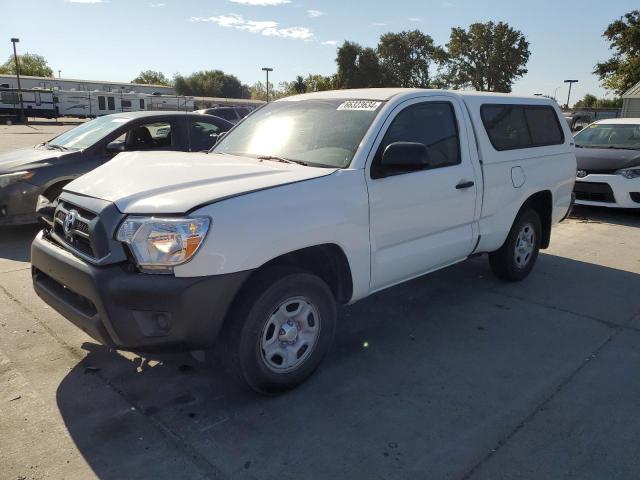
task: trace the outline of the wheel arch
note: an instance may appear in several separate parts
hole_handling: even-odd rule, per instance
[[[541,249],[545,249],[549,247],[551,234],[553,202],[552,193],[550,190],[544,190],[535,193],[527,198],[518,212],[518,216],[522,212],[530,208],[537,212],[541,220],[542,232],[540,247]]]

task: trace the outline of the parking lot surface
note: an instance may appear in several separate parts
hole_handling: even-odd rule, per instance
[[[640,382],[640,298],[640,214],[582,208],[554,230],[550,249],[542,252],[532,275],[521,283],[503,284],[491,275],[486,257],[480,257],[385,291],[341,310],[334,349],[314,376],[299,389],[278,397],[262,397],[236,387],[214,362],[202,362],[200,354],[140,356],[101,347],[39,300],[30,286],[29,246],[37,227],[0,228],[0,479],[236,478],[241,479],[537,479],[550,478],[637,479],[640,475]]]
[[[34,122],[28,125],[0,125],[0,153],[6,152],[20,148],[26,148],[47,141],[69,129],[74,127],[83,122],[83,120],[77,119],[66,119],[58,122],[54,120],[48,121],[40,121]]]

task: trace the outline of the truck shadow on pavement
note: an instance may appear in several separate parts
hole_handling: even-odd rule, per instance
[[[492,278],[485,258],[478,258],[380,293],[342,310],[334,348],[316,374],[300,388],[278,397],[261,397],[237,387],[214,365],[203,364],[187,354],[143,357],[122,353],[89,342],[83,346],[88,355],[70,371],[57,389],[57,404],[70,436],[98,478],[420,478],[427,471],[430,478],[460,478],[502,442],[576,371],[578,367],[640,309],[639,301],[627,293],[640,290],[640,275],[542,253],[533,275],[519,284],[503,284]],[[589,476],[589,450],[607,450],[607,438],[584,440],[585,459],[576,457],[581,438],[566,436],[577,420],[555,421],[555,442],[540,442],[538,454],[562,452],[572,474]],[[630,441],[640,441],[638,421],[628,417]],[[539,462],[524,454],[522,461],[534,468]],[[567,473],[562,464],[550,476],[558,478]],[[632,458],[617,458],[622,464]]]

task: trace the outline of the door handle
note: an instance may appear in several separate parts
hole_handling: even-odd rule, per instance
[[[470,187],[474,186],[474,182],[472,181],[462,181],[461,183],[457,184],[455,188],[459,190],[464,189],[470,188]]]

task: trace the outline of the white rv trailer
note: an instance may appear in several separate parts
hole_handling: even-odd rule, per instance
[[[48,90],[31,89],[22,91],[23,104],[26,117],[37,117],[52,118],[56,117],[56,108],[54,94]],[[17,89],[0,89],[0,116],[19,117],[21,108],[18,91]]]

